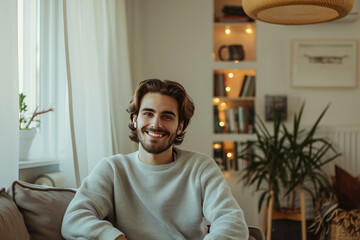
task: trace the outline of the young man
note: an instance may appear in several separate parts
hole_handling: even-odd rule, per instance
[[[62,234],[67,239],[126,239],[130,240],[209,239],[248,239],[248,230],[242,211],[234,199],[222,173],[213,159],[204,154],[181,150],[173,146],[182,143],[187,127],[194,112],[194,104],[182,86],[178,83],[171,81],[163,81],[156,79],[149,79],[140,83],[127,110],[130,114],[131,122],[129,126],[132,132],[130,139],[139,143],[139,151],[126,155],[119,154],[105,159],[100,162],[83,182],[69,206],[63,219]],[[207,222],[211,225],[208,231]]]

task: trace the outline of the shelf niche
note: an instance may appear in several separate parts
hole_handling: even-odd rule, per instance
[[[252,69],[247,70],[233,69],[229,69],[225,70],[214,70],[213,99],[212,98],[214,121],[214,134],[252,134],[254,130],[255,99],[256,80],[255,76],[256,72]]]
[[[255,22],[253,22],[246,16],[233,16],[225,15],[223,11],[224,6],[228,6],[241,7],[241,0],[214,0],[213,45],[213,61],[222,61],[219,55],[220,55],[219,51],[222,46],[238,45],[242,45],[244,53],[244,59],[239,60],[231,60],[229,51],[230,52],[228,48],[223,49],[221,52],[222,58],[226,61],[242,62],[243,61],[256,61],[256,26]]]

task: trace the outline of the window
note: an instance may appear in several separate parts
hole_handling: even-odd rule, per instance
[[[19,68],[19,92],[23,92],[27,96],[26,101],[29,111],[33,111],[38,106],[39,110],[46,109],[50,107],[54,108],[53,112],[46,114],[40,116],[41,123],[30,151],[30,160],[58,160],[64,158],[65,154],[67,134],[66,125],[68,120],[67,101],[67,89],[63,26],[62,1],[34,0],[18,0],[18,4]]]
[[[39,104],[39,48],[40,44],[39,37],[39,9],[38,0],[18,0],[18,52],[19,66],[18,65],[19,72],[19,92],[26,94],[26,102],[30,111],[36,108]]]

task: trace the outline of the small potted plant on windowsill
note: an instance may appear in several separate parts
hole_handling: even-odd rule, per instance
[[[36,129],[39,125],[40,124],[40,120],[35,118],[38,116],[42,114],[44,114],[48,112],[53,111],[53,107],[46,110],[38,111],[38,106],[30,116],[28,113],[27,105],[25,102],[26,95],[20,92],[19,97],[19,152],[19,159],[22,160],[27,160],[28,158],[28,154],[36,134]]]

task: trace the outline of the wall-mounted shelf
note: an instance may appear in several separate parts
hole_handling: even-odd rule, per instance
[[[257,67],[257,65],[255,61],[241,61],[237,62],[229,61],[214,61],[212,65],[213,67],[213,69],[256,69]],[[213,59],[215,59],[215,56],[213,56]]]

